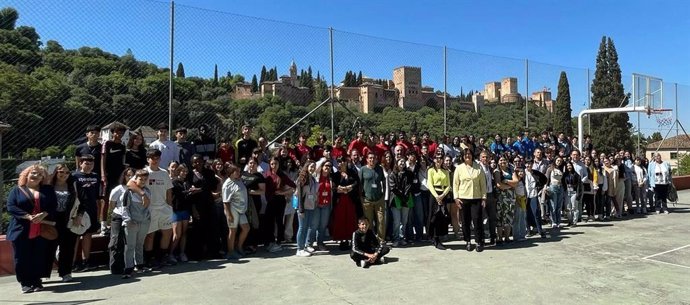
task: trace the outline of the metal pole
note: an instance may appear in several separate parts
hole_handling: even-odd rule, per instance
[[[447,134],[447,48],[445,45],[443,50],[444,64],[444,88],[443,105],[444,109],[443,110],[443,119],[444,131],[444,135]]]
[[[675,111],[676,121],[674,122],[676,126],[676,139],[678,139],[678,128],[680,124],[678,120],[678,83],[674,83],[673,86],[673,90],[675,97],[676,102],[676,106],[674,110]],[[676,155],[677,159],[680,152],[680,144],[677,140],[676,143]],[[680,163],[676,163],[676,166],[681,164]]]
[[[641,151],[640,144],[641,131],[640,118],[640,114],[638,111],[637,116],[637,153],[638,157]]]
[[[332,26],[329,30],[330,52],[330,67],[331,85],[329,98],[331,105],[331,143],[334,144],[335,128],[335,115],[334,110],[335,106],[334,103],[335,99],[334,94],[334,59],[333,36],[333,29]]]
[[[175,14],[175,9],[174,0],[171,0],[170,13],[170,55],[169,88],[168,111],[168,134],[169,140],[172,136],[173,122],[173,113],[172,106],[173,102],[174,86],[173,72],[174,58],[174,36]]]
[[[528,129],[529,127],[529,119],[528,114],[529,102],[529,63],[528,59],[525,59],[525,77],[526,81],[525,82],[526,86],[525,99],[525,128]]]
[[[590,71],[591,70],[587,69],[587,82],[588,102],[588,109],[591,109],[591,94],[590,81],[591,83],[590,76]],[[588,133],[591,137],[591,117],[589,116],[587,117],[588,121]]]

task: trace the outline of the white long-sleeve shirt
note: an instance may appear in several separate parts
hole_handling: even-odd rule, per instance
[[[640,166],[636,164],[634,167],[634,171],[635,175],[633,177],[634,181],[632,181],[638,184],[639,185],[643,184],[642,185],[646,184],[647,180],[647,175],[645,174],[645,170]]]

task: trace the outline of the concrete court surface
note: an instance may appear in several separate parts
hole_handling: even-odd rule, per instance
[[[0,304],[298,304],[593,304],[690,304],[690,191],[681,191],[678,205],[667,215],[652,215],[619,221],[589,223],[573,228],[563,228],[560,233],[543,240],[538,237],[500,248],[489,247],[482,253],[465,251],[462,242],[448,242],[449,250],[439,251],[427,245],[393,249],[388,263],[366,269],[357,268],[346,253],[337,251],[337,245],[330,244],[331,254],[320,254],[310,258],[295,258],[293,249],[276,255],[260,251],[258,256],[247,258],[235,263],[219,260],[184,264],[123,280],[104,270],[74,274],[77,282],[64,284],[54,280],[45,283],[46,291],[22,295],[14,276],[0,277]]]

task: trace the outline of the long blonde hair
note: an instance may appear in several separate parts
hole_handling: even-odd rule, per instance
[[[40,183],[40,185],[45,185],[50,184],[51,177],[48,173],[48,171],[45,166],[38,163],[28,167],[21,172],[19,176],[17,184],[20,187],[25,187],[28,181],[28,176],[30,172],[34,170],[38,171],[42,174],[43,178]]]

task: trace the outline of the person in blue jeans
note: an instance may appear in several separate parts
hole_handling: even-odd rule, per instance
[[[561,223],[561,213],[563,194],[562,186],[563,184],[563,176],[564,162],[562,158],[558,157],[547,170],[546,174],[548,181],[547,183],[548,187],[548,194],[552,210],[551,215],[552,228],[557,229]]]
[[[309,160],[300,171],[297,180],[297,184],[295,196],[297,197],[298,227],[296,240],[297,246],[296,256],[301,257],[310,257],[314,251],[314,249],[307,244],[309,234],[312,229],[312,224],[318,189],[318,183],[313,175],[316,169],[316,165],[313,161]]]
[[[316,179],[318,186],[316,197],[316,204],[312,221],[312,229],[315,230],[316,236],[317,247],[319,251],[328,251],[324,243],[327,228],[330,218],[330,214],[332,209],[333,195],[333,186],[334,186],[332,178],[333,170],[331,161],[327,161],[320,165],[316,170]]]

